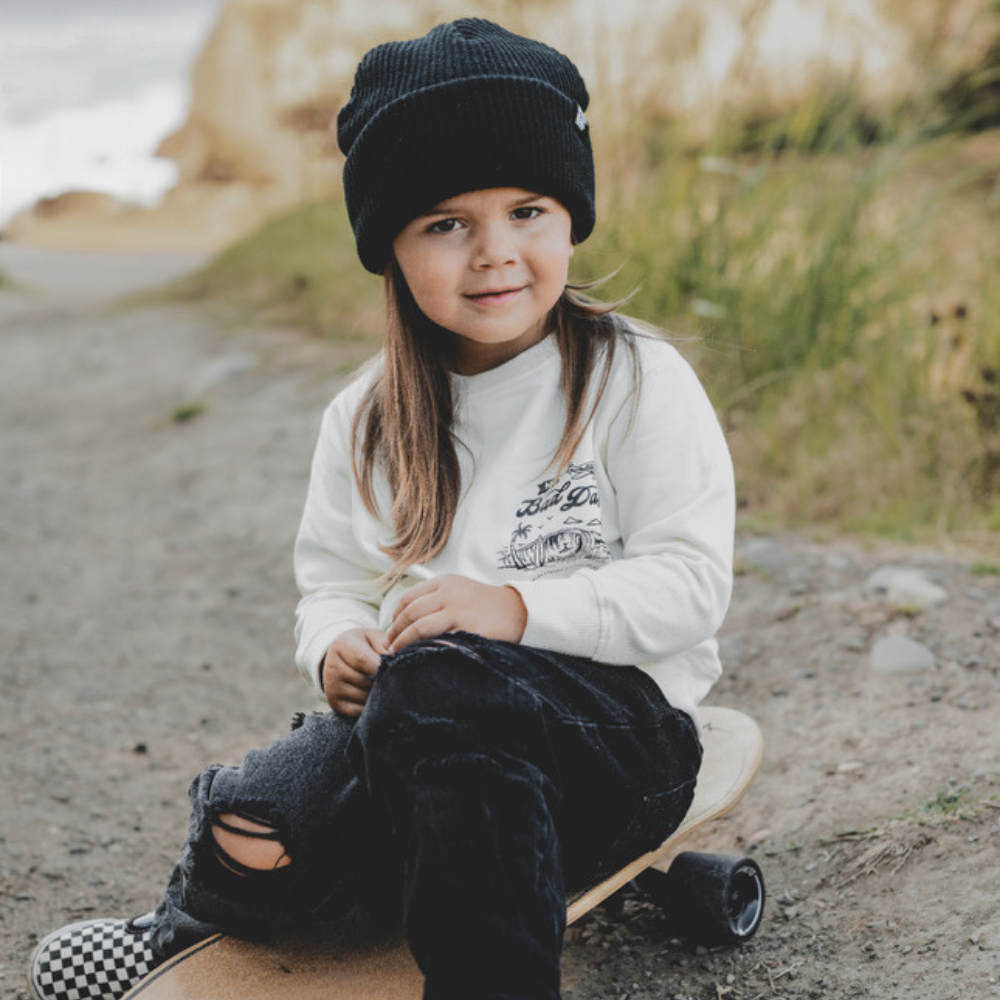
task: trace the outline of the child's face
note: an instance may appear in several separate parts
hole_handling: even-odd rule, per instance
[[[573,252],[570,215],[559,201],[519,188],[490,188],[451,197],[411,222],[397,236],[393,245],[396,260],[420,310],[431,320],[456,335],[458,371],[471,375],[498,366],[541,340],[548,331],[545,320],[566,286],[569,260]]]

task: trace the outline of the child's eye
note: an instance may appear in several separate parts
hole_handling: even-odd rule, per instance
[[[459,221],[454,218],[446,218],[434,222],[427,227],[427,232],[432,233],[449,233],[455,231],[460,225]]]
[[[523,206],[515,209],[512,213],[513,217],[518,220],[529,220],[535,218],[544,213],[544,210],[539,206]]]

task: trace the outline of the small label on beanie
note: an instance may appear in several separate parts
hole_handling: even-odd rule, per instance
[[[576,127],[582,132],[588,127],[588,120],[581,106],[577,104],[577,112],[575,122]]]

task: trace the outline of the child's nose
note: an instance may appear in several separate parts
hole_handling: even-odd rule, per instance
[[[480,227],[477,236],[474,255],[474,266],[478,268],[487,267],[496,267],[515,262],[517,255],[516,247],[509,229],[505,224],[490,224]]]

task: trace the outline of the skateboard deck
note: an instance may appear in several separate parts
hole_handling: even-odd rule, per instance
[[[122,999],[127,1000],[283,1000],[421,1000],[423,978],[405,942],[399,937],[388,940],[361,939],[348,933],[324,930],[313,936],[298,936],[265,944],[254,944],[219,935],[204,940],[157,968]],[[678,829],[661,846],[590,888],[569,897],[566,917],[571,924],[652,866],[664,870],[680,852],[685,841],[708,822],[725,814],[738,803],[756,775],[763,755],[763,738],[754,720],[736,710],[708,706],[700,711],[704,757],[692,805]]]

